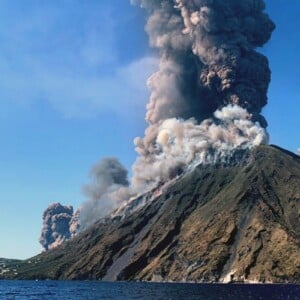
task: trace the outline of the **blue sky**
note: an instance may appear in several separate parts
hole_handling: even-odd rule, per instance
[[[12,257],[25,258],[38,253],[41,248],[38,242],[42,222],[41,217],[44,209],[52,202],[60,202],[78,207],[83,200],[81,186],[88,181],[88,174],[90,166],[105,156],[117,156],[129,170],[135,158],[133,138],[142,135],[145,127],[144,117],[148,94],[146,79],[155,68],[156,63],[144,32],[144,13],[124,0],[25,0],[0,0],[0,7],[0,143],[0,200],[1,205],[0,226],[1,237],[0,257]],[[300,147],[299,129],[300,125],[299,111],[300,107],[299,96],[300,60],[298,56],[300,45],[298,30],[300,23],[300,4],[291,4],[282,0],[267,0],[267,11],[276,22],[277,28],[270,43],[262,51],[269,57],[272,70],[272,81],[269,92],[269,104],[263,111],[269,122],[271,142],[293,151]]]

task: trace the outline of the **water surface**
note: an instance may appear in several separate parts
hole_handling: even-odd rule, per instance
[[[162,283],[152,283],[120,282],[116,283],[79,281],[0,281],[0,299],[11,300],[48,300],[53,299],[76,300],[89,299],[93,300],[100,299],[112,299],[129,300],[133,299],[140,300],[140,299],[153,300],[159,299],[166,300],[178,299],[191,300],[195,299],[200,300],[230,300],[239,299],[243,300],[252,299],[283,300],[300,300],[300,285],[244,285],[192,284]]]

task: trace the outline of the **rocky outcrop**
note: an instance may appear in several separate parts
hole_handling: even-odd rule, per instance
[[[17,267],[18,275],[10,274],[11,278],[42,279],[84,279],[213,282],[244,281],[251,282],[300,282],[300,157],[277,147],[259,146],[242,165],[228,166],[222,165],[196,168],[191,172],[182,176],[149,204],[123,218],[118,217],[102,221],[55,249],[31,259],[31,264],[24,262]]]

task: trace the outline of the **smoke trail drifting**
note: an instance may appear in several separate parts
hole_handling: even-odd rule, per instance
[[[84,192],[88,199],[82,206],[80,210],[80,229],[83,230],[101,218],[109,213],[114,209],[116,209],[122,200],[129,198],[128,181],[128,173],[127,171],[116,158],[105,158],[97,164],[93,166],[90,173],[92,182],[84,187]]]

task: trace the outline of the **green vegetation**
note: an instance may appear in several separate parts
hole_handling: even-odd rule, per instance
[[[2,274],[2,278],[33,279],[93,279],[120,280],[161,280],[209,282],[224,281],[300,282],[300,157],[277,147],[267,146],[260,146],[241,164],[233,166],[222,166],[198,167],[192,172],[182,177],[151,203],[122,220],[113,220],[95,225],[72,240],[53,250],[25,261],[15,261],[8,265],[10,270]]]

